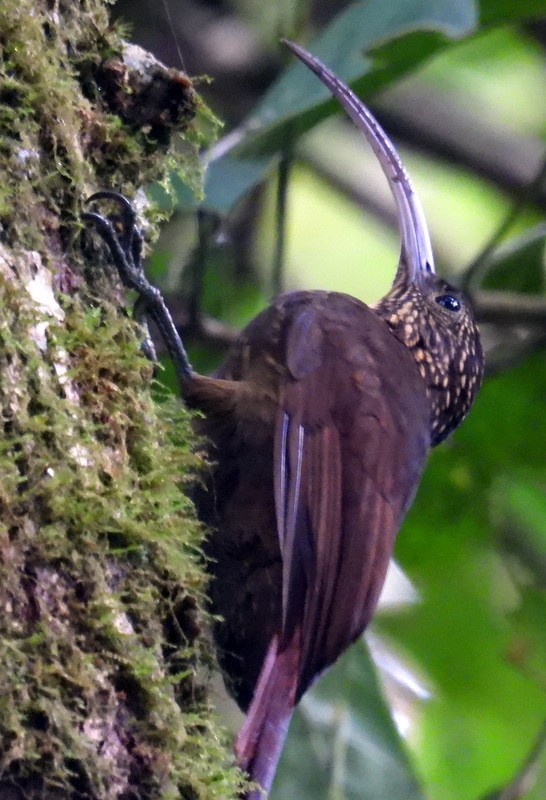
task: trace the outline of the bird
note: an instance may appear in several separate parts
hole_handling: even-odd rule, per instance
[[[391,141],[364,103],[316,57],[295,43],[282,41],[326,85],[371,145],[388,180],[397,210],[401,240],[400,258],[391,289],[374,307],[344,293],[322,290],[283,293],[247,325],[216,372],[207,377],[194,371],[160,292],[145,278],[140,256],[141,238],[130,201],[113,191],[96,192],[89,201],[108,198],[120,204],[121,234],[109,218],[93,210],[83,214],[105,240],[123,283],[138,292],[142,311],[155,321],[177,366],[183,400],[201,413],[197,428],[208,444],[209,476],[194,490],[198,513],[210,531],[205,547],[211,573],[209,596],[216,619],[214,634],[219,661],[227,687],[246,716],[235,745],[236,761],[256,786],[245,793],[246,800],[264,798],[270,790],[293,711],[306,690],[363,633],[375,610],[399,529],[416,492],[430,449],[444,440],[465,418],[479,390],[485,368],[480,336],[468,297],[437,275],[424,214],[409,177]]]

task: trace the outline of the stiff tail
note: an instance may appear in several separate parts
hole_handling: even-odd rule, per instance
[[[269,647],[245,722],[238,735],[235,750],[238,764],[261,789],[252,791],[244,795],[244,800],[265,800],[269,792],[282,751],[295,703],[299,661],[299,647],[296,643],[298,636],[294,637],[286,649],[279,653],[278,639],[275,635]]]

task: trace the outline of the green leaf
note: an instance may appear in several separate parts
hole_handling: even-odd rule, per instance
[[[291,797],[301,800],[422,800],[423,796],[409,758],[394,725],[383,695],[366,645],[361,639],[348,651],[303,700],[294,717],[270,800],[284,800]]]
[[[392,0],[387,4],[380,0],[365,0],[353,4],[337,16],[329,26],[309,44],[308,49],[325,63],[344,81],[351,84],[366,75],[373,75],[373,89],[384,83],[382,73],[386,70],[389,60],[387,43],[417,32],[430,31],[455,40],[473,32],[477,22],[476,4],[470,0],[454,3],[450,0]],[[272,86],[252,116],[251,134],[253,138],[264,133],[266,129],[299,116],[319,105],[330,101],[331,96],[328,90],[305,65],[294,59],[289,66]],[[381,47],[381,58],[374,64],[374,59],[364,55]],[[410,53],[407,67],[417,57],[417,53]],[[372,84],[368,81],[368,90],[372,89]],[[421,58],[429,54],[425,51]]]
[[[204,206],[219,213],[226,213],[254,186],[260,182],[277,161],[270,155],[251,158],[238,158],[234,156],[228,155],[223,158],[211,162],[207,169],[205,181],[205,195]]]
[[[494,507],[494,516],[500,529],[504,528],[510,545],[519,553],[523,552],[525,560],[538,575],[542,583],[546,586],[546,493],[543,487],[522,478],[509,478],[503,477],[494,488],[492,499]]]
[[[543,800],[546,783],[546,721],[541,726],[531,750],[521,767],[506,786],[489,794],[480,800]]]
[[[483,26],[488,25],[503,24],[531,19],[543,19],[545,10],[544,0],[518,0],[518,3],[513,0],[480,0],[480,21]]]
[[[529,562],[536,569],[542,585],[546,587],[546,493],[544,485],[539,485],[530,478],[512,477],[499,479],[492,493],[495,508],[492,516],[496,519],[499,529],[505,528],[510,534],[510,538],[514,539],[514,532],[517,531],[516,540],[526,550]],[[537,561],[541,562],[539,570]]]
[[[345,81],[351,83],[357,92],[368,94],[385,86],[414,67],[452,39],[468,35],[475,30],[477,22],[476,4],[471,0],[397,0],[366,0],[351,5],[337,16],[333,21],[308,47]],[[207,207],[225,212],[248,190],[264,177],[272,162],[268,154],[280,152],[288,144],[321,119],[338,110],[325,87],[304,65],[294,60],[269,90],[251,117],[241,128],[242,134],[237,140],[237,146],[209,164],[205,182],[205,203]]]
[[[539,224],[519,236],[515,237],[500,247],[484,267],[485,277],[482,282],[484,288],[535,294],[541,293],[545,288],[544,256],[546,239],[546,224]]]

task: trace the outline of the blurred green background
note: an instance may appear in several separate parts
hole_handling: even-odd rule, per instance
[[[544,176],[546,121],[546,2],[527,0],[370,0],[354,3],[245,0],[169,0],[171,23],[165,7],[149,0],[118,2],[115,10],[132,25],[132,37],[167,63],[213,79],[198,89],[223,123],[206,176],[204,205],[198,221],[194,196],[177,178],[176,212],[150,259],[150,272],[160,282],[191,346],[194,367],[208,371],[219,361],[234,333],[280,288],[331,288],[375,302],[391,283],[398,257],[399,240],[388,189],[365,143],[312,76],[290,58],[277,41],[284,35],[303,43],[360,92],[393,137],[423,202],[441,274],[469,288],[477,307],[488,355],[488,379],[466,424],[434,452],[394,553],[403,573],[394,577],[366,644],[358,643],[308,694],[295,717],[272,797],[323,800],[427,798],[431,800],[546,799],[546,308],[544,269],[546,187]],[[214,124],[204,111],[197,125],[204,138],[214,135]],[[286,239],[279,250],[279,227]]]

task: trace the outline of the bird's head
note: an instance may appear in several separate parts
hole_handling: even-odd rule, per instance
[[[408,175],[392,143],[375,118],[358,97],[318,59],[296,44],[284,40],[289,49],[313,71],[337,99],[371,145],[387,178],[396,203],[401,239],[400,259],[392,288],[374,309],[393,333],[409,350],[426,385],[431,405],[431,444],[437,444],[459,425],[470,409],[482,381],[484,365],[479,333],[470,303],[463,293],[436,275],[430,239],[423,211]]]

